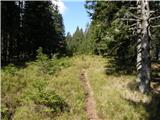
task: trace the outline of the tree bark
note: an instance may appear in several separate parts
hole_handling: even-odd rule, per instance
[[[150,15],[149,2],[146,0],[137,0],[137,12],[141,19],[137,20],[137,31],[138,35],[137,46],[137,80],[140,92],[144,93],[149,91],[150,87],[151,73],[150,54],[150,45],[149,28],[149,19]]]

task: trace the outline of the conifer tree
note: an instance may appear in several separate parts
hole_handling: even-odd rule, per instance
[[[86,7],[89,13],[89,14],[93,20],[92,22],[97,27],[95,30],[95,38],[97,45],[95,48],[96,49],[96,53],[100,53],[103,55],[109,55],[113,57],[114,57],[115,62],[113,63],[118,63],[116,66],[120,67],[123,71],[124,70],[131,67],[132,63],[136,63],[135,57],[136,59],[135,55],[137,54],[137,68],[138,74],[139,88],[141,92],[144,92],[149,91],[150,82],[151,78],[150,59],[150,36],[152,39],[152,41],[156,41],[155,35],[158,36],[154,33],[150,31],[154,30],[152,31],[158,31],[157,27],[159,27],[159,5],[160,5],[158,1],[154,1],[150,2],[146,0],[137,0],[137,5],[135,1],[130,1],[126,2],[126,1],[111,2],[107,1],[107,2],[96,1],[86,2]],[[135,49],[137,40],[138,39],[137,53],[136,53]],[[151,10],[149,8],[150,6]],[[152,25],[155,24],[157,25]],[[154,36],[154,40],[153,39]]]
[[[57,6],[55,5],[50,1],[3,1],[1,5],[2,5],[2,63],[18,62],[22,61],[31,60],[36,57],[36,51],[39,47],[43,47],[43,52],[49,55],[57,53],[62,54],[64,53],[66,45],[65,41],[63,20],[62,16],[59,12]]]
[[[6,62],[13,61],[14,58],[18,56],[18,50],[17,46],[19,31],[19,25],[20,27],[19,20],[20,9],[17,5],[16,2],[12,1],[8,2],[10,1],[4,1],[6,2],[1,2],[2,9],[1,13],[2,17],[1,26],[2,24],[1,28],[2,32],[1,41],[1,48],[2,52],[1,54],[2,60],[2,64]]]

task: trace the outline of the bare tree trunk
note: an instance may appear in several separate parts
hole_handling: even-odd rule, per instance
[[[149,2],[146,0],[137,0],[137,12],[139,16],[140,14],[140,18],[141,19],[137,20],[137,27],[138,27],[137,31],[138,35],[137,52],[137,70],[138,74],[137,76],[137,80],[139,87],[140,92],[144,93],[149,91],[150,86],[151,72],[150,55],[150,45],[149,28],[149,19],[150,15]]]

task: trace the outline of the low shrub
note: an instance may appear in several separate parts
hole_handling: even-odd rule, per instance
[[[68,108],[68,106],[66,102],[65,102],[63,98],[62,98],[53,91],[46,90],[45,88],[47,84],[48,83],[44,80],[35,80],[31,87],[26,89],[24,93],[21,97],[21,102],[24,103],[27,101],[34,101],[35,104],[39,105],[43,105],[52,109],[53,112],[61,112],[70,110]]]
[[[58,59],[57,56],[53,56],[50,60],[47,56],[48,55],[43,54],[42,49],[43,48],[39,48],[37,51],[37,55],[36,59],[37,57],[36,63],[39,67],[39,73],[41,74],[45,73],[43,74],[48,74],[50,75],[55,73],[56,71],[60,71],[62,69],[69,67],[71,65],[68,59],[66,58],[62,58]]]
[[[15,75],[18,70],[18,68],[15,68],[17,67],[13,64],[9,64],[9,65],[4,67],[2,70],[3,71],[6,73],[10,74]]]

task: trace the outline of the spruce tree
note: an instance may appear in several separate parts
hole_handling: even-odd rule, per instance
[[[19,30],[20,23],[19,21],[20,9],[17,5],[15,1],[5,1],[1,2],[2,11],[1,12],[2,17],[1,26],[2,33],[1,40],[1,48],[2,52],[1,55],[2,59],[2,64],[13,61],[17,58],[18,54],[18,47],[20,46],[17,46],[18,40],[18,36],[20,31]]]
[[[55,45],[56,51],[53,51],[61,54],[64,54],[66,49],[65,34],[64,26],[63,22],[63,18],[61,14],[59,13],[58,8],[56,5],[55,8],[52,14],[53,14],[54,20],[55,33],[54,42],[53,44]]]
[[[64,53],[66,46],[64,32],[64,28],[62,15],[59,12],[56,5],[52,4],[52,2],[50,1],[25,1],[27,2],[21,1],[3,1],[2,3],[1,1],[2,9],[2,47],[1,45],[2,51],[2,63],[7,62],[7,63],[14,62],[18,62],[22,61],[31,60],[36,57],[36,51],[39,47],[43,47],[43,52],[51,56],[51,54],[59,53],[60,54]]]

